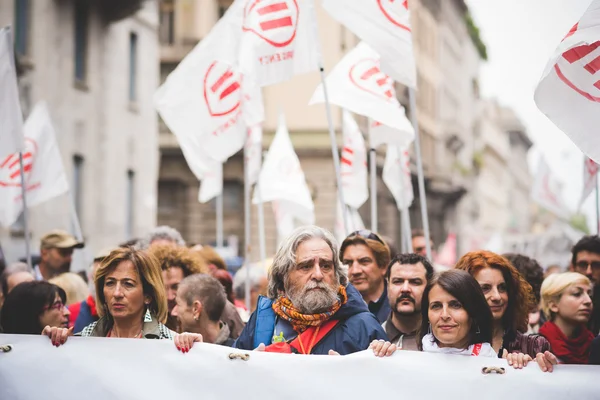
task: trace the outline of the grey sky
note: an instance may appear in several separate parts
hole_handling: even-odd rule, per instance
[[[488,48],[489,61],[483,65],[481,72],[481,85],[484,96],[497,98],[500,103],[512,107],[527,126],[529,135],[536,145],[529,158],[531,168],[534,173],[541,153],[545,156],[553,172],[563,184],[563,198],[573,212],[576,208],[580,198],[583,184],[582,171],[583,156],[577,147],[537,109],[533,99],[533,93],[546,64],[559,43],[573,25],[577,22],[592,0],[466,0],[473,16],[480,29],[482,37]],[[588,216],[589,228],[594,230],[595,222],[594,196],[592,194],[584,204],[583,209]]]

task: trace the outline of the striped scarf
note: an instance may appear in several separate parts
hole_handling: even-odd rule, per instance
[[[338,291],[338,301],[326,312],[314,314],[303,314],[295,308],[291,301],[286,295],[282,295],[273,302],[272,307],[275,313],[281,318],[289,322],[295,331],[299,333],[303,332],[311,326],[318,326],[332,317],[348,300],[345,286],[340,285]]]

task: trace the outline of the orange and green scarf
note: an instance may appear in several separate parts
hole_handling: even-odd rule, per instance
[[[315,314],[304,314],[297,310],[287,296],[283,295],[278,298],[273,302],[272,307],[277,316],[289,322],[295,331],[299,333],[303,332],[311,326],[318,326],[332,317],[347,301],[347,295],[345,287],[340,284],[338,291],[338,301],[326,312]]]

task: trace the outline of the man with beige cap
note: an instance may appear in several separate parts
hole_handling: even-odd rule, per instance
[[[61,273],[69,271],[72,259],[72,255],[75,248],[79,249],[84,247],[84,243],[79,241],[73,236],[66,231],[58,230],[53,230],[42,237],[41,241],[40,258],[40,263],[34,267],[34,273],[37,280],[47,280]]]

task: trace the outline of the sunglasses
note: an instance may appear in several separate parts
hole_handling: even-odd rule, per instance
[[[43,309],[44,311],[49,310],[61,310],[66,306],[60,301],[56,301],[58,302],[54,302],[52,305],[46,306]]]
[[[358,230],[350,234],[349,237],[354,236],[359,236],[365,239],[375,240],[376,241],[382,244],[385,244],[381,238],[376,234],[370,231],[365,229],[366,230]]]

